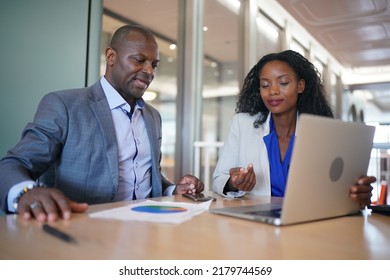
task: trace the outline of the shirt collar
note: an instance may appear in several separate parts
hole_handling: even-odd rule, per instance
[[[269,131],[270,133],[274,131],[274,124],[273,120],[272,115],[273,114],[269,113]],[[299,120],[299,112],[297,112],[296,123],[296,128],[294,134],[295,135],[297,135],[297,131]]]

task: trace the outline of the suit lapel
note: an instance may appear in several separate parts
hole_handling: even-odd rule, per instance
[[[118,155],[118,151],[116,135],[111,113],[108,103],[103,90],[99,82],[98,82],[92,86],[90,95],[91,99],[90,105],[100,126],[101,130],[105,143],[105,147],[108,160],[109,167],[111,172],[113,183],[116,188],[118,187],[119,179]]]
[[[159,154],[158,147],[158,143],[155,141],[158,139],[157,132],[158,131],[155,127],[155,122],[152,117],[151,114],[146,106],[145,105],[145,110],[143,110],[143,115],[145,122],[146,127],[148,136],[151,143],[151,146],[152,156],[154,159],[155,155],[157,155]]]
[[[160,146],[158,142],[160,139],[159,138],[160,124],[153,118],[152,114],[149,109],[146,103],[145,107],[142,111],[150,143],[152,162],[152,197],[162,196],[162,191],[160,173],[159,166],[160,166],[159,162],[160,160],[159,155],[160,157]]]

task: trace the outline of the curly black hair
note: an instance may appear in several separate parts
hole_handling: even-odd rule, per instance
[[[279,53],[271,53],[264,56],[257,63],[250,71],[245,78],[243,86],[238,96],[237,106],[235,112],[238,113],[248,113],[252,116],[258,113],[261,113],[254,123],[254,127],[258,127],[266,121],[269,111],[263,102],[259,92],[260,84],[260,79],[259,75],[265,64],[272,61],[281,61],[285,62],[291,66],[297,76],[298,80],[303,79],[305,80],[305,90],[299,95],[297,103],[297,109],[300,114],[305,113],[330,117],[334,117],[331,107],[326,99],[324,87],[321,81],[319,72],[313,64],[299,53],[291,50],[287,50]]]

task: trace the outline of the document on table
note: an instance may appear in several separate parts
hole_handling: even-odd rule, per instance
[[[165,201],[161,202],[157,201],[147,200],[142,202],[136,203],[121,207],[96,212],[89,215],[92,218],[96,218],[115,219],[127,221],[136,221],[153,222],[164,223],[179,224],[184,222],[199,214],[208,210],[212,201],[212,200],[200,203],[171,202]]]

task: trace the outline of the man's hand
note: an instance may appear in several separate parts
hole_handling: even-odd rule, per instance
[[[204,185],[202,181],[201,181],[196,177],[188,174],[184,176],[183,176],[177,184],[173,194],[178,194],[189,193],[193,194],[197,193],[201,193],[204,189]]]
[[[85,203],[79,203],[69,200],[60,190],[49,188],[35,188],[22,195],[19,201],[17,211],[22,218],[27,220],[33,218],[34,218],[41,222],[49,221],[50,222],[56,221],[58,218],[69,219],[71,218],[71,213],[74,212],[78,213],[85,212],[89,205]]]

